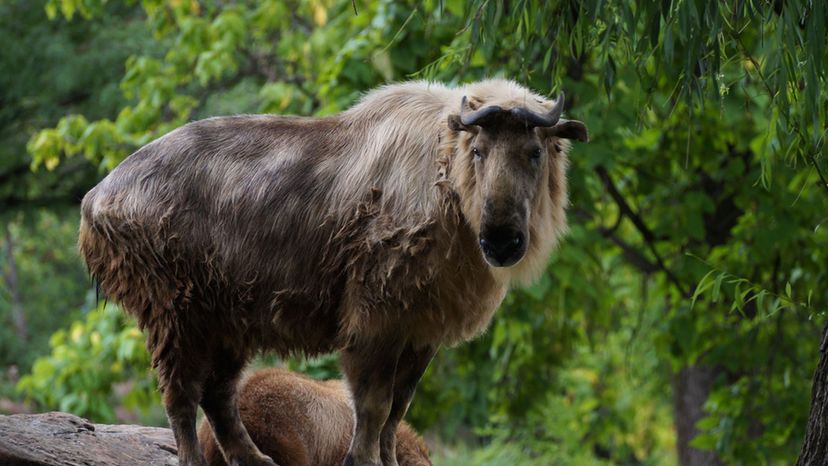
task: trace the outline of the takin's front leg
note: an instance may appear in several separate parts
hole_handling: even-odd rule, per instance
[[[396,447],[396,432],[399,423],[405,416],[418,383],[437,350],[437,345],[427,345],[417,348],[407,344],[399,358],[394,379],[393,396],[393,403],[387,420],[381,432],[380,443],[383,466],[397,466]]]
[[[402,346],[398,341],[386,340],[379,342],[373,342],[349,347],[341,352],[341,365],[349,386],[353,399],[356,418],[354,433],[349,451],[342,466],[382,466],[380,451],[380,435],[392,409],[393,397],[393,380]]]

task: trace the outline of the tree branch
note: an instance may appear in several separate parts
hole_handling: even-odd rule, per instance
[[[818,164],[816,159],[814,155],[810,153],[809,157],[812,163],[816,170],[821,181],[822,186],[824,187],[828,194],[828,181],[825,176]]]
[[[641,235],[648,248],[655,258],[658,269],[664,272],[669,281],[673,283],[683,295],[689,296],[689,293],[678,278],[667,266],[655,246],[656,237],[652,231],[644,222],[640,215],[635,212],[617,188],[605,167],[598,165],[595,170],[605,187],[605,188],[617,205],[621,214],[630,220]]]
[[[622,214],[618,216],[613,225],[608,228],[604,227],[598,227],[598,231],[603,237],[608,239],[621,249],[625,260],[643,273],[650,274],[661,271],[659,267],[648,259],[634,246],[621,239],[615,234],[623,218]],[[593,221],[593,215],[587,210],[580,208],[576,208],[573,212],[576,216],[585,221]]]
[[[137,464],[154,464],[158,465],[175,464],[177,449],[172,433],[169,429],[131,425],[114,425],[92,424],[85,419],[66,413],[53,412],[48,414],[0,416],[0,464],[11,465],[50,466],[58,464],[92,464],[100,466],[115,466]]]
[[[609,230],[601,229],[602,235],[611,241],[622,250],[625,260],[645,274],[651,274],[660,271],[660,267],[649,260],[640,252],[636,248],[622,240]]]

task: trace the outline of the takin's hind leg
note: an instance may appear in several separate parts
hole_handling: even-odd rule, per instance
[[[198,351],[188,351],[187,341],[174,331],[179,325],[174,319],[168,320],[154,320],[148,327],[147,347],[152,355],[152,363],[156,370],[163,401],[169,422],[174,435],[178,451],[179,466],[206,466],[206,461],[200,449],[197,437],[196,413],[208,367],[206,358],[200,357]],[[166,317],[175,315],[171,313],[161,314]]]
[[[221,353],[213,358],[212,370],[205,384],[201,400],[201,405],[212,428],[215,438],[230,466],[276,466],[275,462],[267,456],[261,453],[250,437],[240,418],[237,395],[237,385],[240,373],[244,366],[244,359],[236,358],[228,353]]]
[[[168,373],[162,369],[159,374],[160,383],[163,388],[163,400],[171,428],[172,428],[178,451],[179,466],[206,466],[206,461],[200,449],[196,432],[196,414],[201,385],[199,381],[191,379],[185,382],[173,381],[163,376]]]

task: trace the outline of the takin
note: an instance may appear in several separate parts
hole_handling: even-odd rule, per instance
[[[458,344],[483,332],[511,284],[530,282],[544,270],[548,257],[566,228],[568,140],[587,140],[587,129],[582,122],[562,119],[563,93],[552,102],[510,80],[489,80],[453,87],[423,81],[391,85],[369,92],[355,106],[339,114],[321,118],[266,115],[220,117],[189,123],[150,143],[129,156],[83,198],[79,250],[102,292],[135,318],[144,332],[182,466],[205,465],[196,437],[196,408],[202,406],[224,454],[233,465],[275,465],[255,446],[239,418],[235,386],[245,365],[258,351],[313,355],[337,351],[354,402],[355,430],[344,466],[396,466],[396,426],[405,414],[422,373],[440,346]]]
[[[241,418],[249,435],[261,451],[284,466],[341,466],[348,450],[354,425],[352,403],[349,392],[342,382],[337,380],[317,381],[280,369],[267,369],[254,372],[239,386],[238,401]],[[405,421],[401,421],[397,429],[396,448],[396,457],[400,466],[432,466],[425,442]],[[227,466],[209,425],[205,419],[199,429],[198,438],[209,466]]]

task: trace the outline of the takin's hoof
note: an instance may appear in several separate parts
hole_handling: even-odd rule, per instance
[[[383,466],[382,462],[376,461],[378,462],[369,461],[359,462],[355,460],[351,453],[348,453],[343,462],[343,466]]]
[[[179,455],[178,460],[178,466],[207,466],[206,459],[200,454],[196,455],[189,456],[185,455]]]
[[[243,459],[235,458],[231,460],[231,466],[279,466],[269,457],[265,455],[261,455],[254,458]]]

